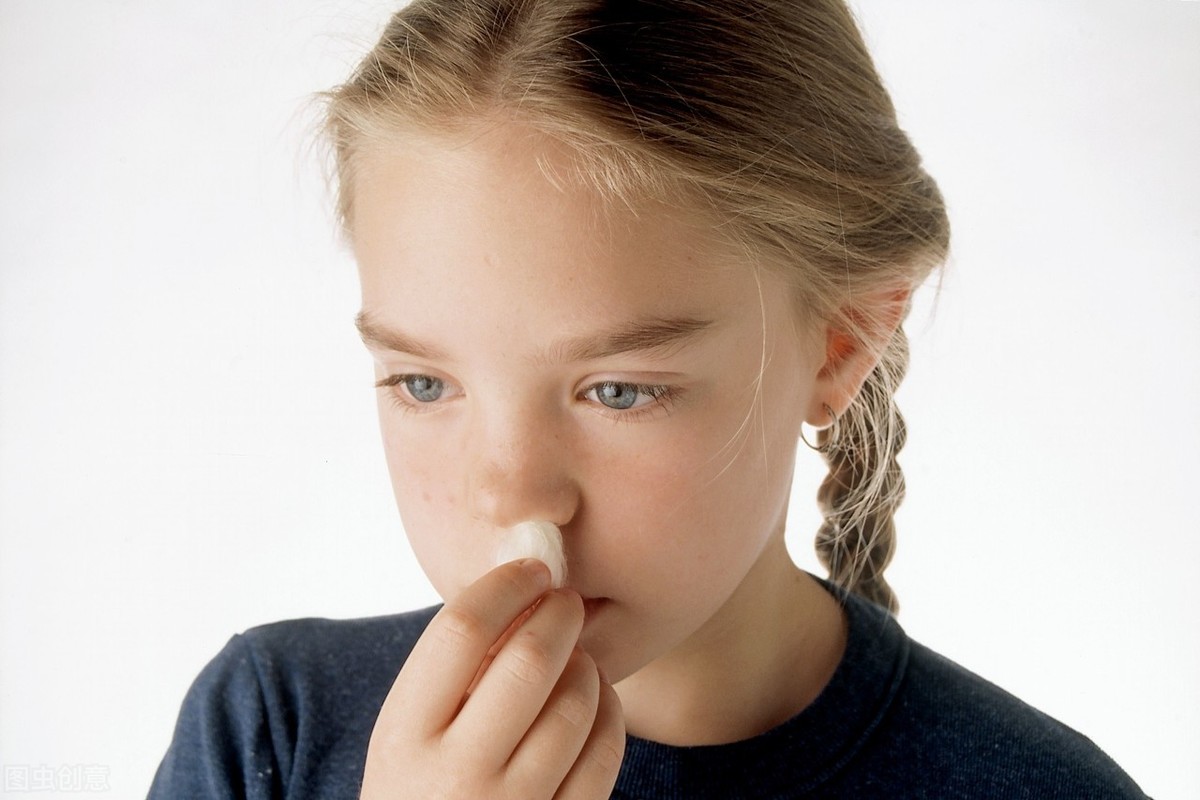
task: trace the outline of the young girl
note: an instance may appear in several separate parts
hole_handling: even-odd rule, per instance
[[[898,604],[883,575],[894,546],[893,512],[905,490],[896,458],[906,434],[892,398],[908,362],[902,323],[914,288],[945,258],[949,233],[941,196],[901,129],[850,14],[840,1],[419,0],[398,13],[348,83],[328,94],[328,129],[336,155],[340,218],[361,270],[362,306],[357,328],[375,359],[381,428],[397,504],[417,558],[446,603],[440,608],[373,620],[280,622],[236,636],[194,683],[150,797],[349,798],[1142,798],[1135,784],[1087,739],[907,638],[893,616]],[[816,538],[828,581],[798,570],[785,549],[784,528],[795,455],[802,441],[825,456],[830,470],[817,495],[826,519]],[[494,566],[497,544],[515,524],[543,520],[561,528],[567,564],[566,586],[552,589],[546,564],[531,558]]]

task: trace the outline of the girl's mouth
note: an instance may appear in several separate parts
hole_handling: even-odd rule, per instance
[[[590,598],[584,597],[583,601],[585,613],[585,626],[589,623],[610,603],[610,599],[605,597],[595,598]]]

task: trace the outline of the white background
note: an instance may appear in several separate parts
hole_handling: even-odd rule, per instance
[[[307,93],[337,83],[380,28],[389,9],[361,0],[0,0],[0,762],[11,767],[101,765],[115,797],[144,794],[191,679],[234,631],[283,617],[380,615],[436,601],[403,542],[377,440],[370,366],[350,324],[358,303],[353,265],[334,234],[318,166],[306,149]],[[962,2],[862,0],[855,5],[901,115],[949,200],[955,249],[936,308],[928,291],[910,322],[914,364],[901,396],[912,429],[903,460],[910,484],[892,576],[909,633],[1090,736],[1157,798],[1200,798],[1200,545],[1200,189],[1200,2]],[[802,450],[790,544],[809,568],[819,462]]]

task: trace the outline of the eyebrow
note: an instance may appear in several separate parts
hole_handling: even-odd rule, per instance
[[[355,318],[355,325],[364,344],[369,348],[389,350],[408,354],[430,360],[447,360],[447,354],[438,348],[423,343],[399,331],[387,328],[372,321],[367,311],[360,311]]]
[[[572,337],[552,345],[544,357],[549,363],[566,363],[593,360],[634,352],[651,352],[682,346],[713,326],[714,321],[690,316],[654,317],[634,320],[610,330],[587,336]],[[373,321],[367,311],[360,311],[355,318],[355,325],[366,346],[401,352],[431,360],[450,360],[445,351],[416,339],[400,331],[385,327]]]

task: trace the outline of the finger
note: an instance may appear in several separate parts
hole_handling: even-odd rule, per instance
[[[499,652],[456,718],[445,732],[443,742],[450,747],[470,747],[483,766],[498,769],[505,764],[541,710],[560,677],[581,632],[584,616],[582,600],[577,593],[559,590],[547,593],[524,624],[516,630]]]
[[[499,651],[517,629],[526,622],[538,604],[536,600],[534,605],[522,612],[509,626],[501,636],[488,650],[466,692],[467,697],[471,694]]]
[[[612,686],[602,681],[599,688],[599,699],[596,716],[590,733],[570,771],[554,796],[555,800],[591,800],[602,797],[609,797],[615,785],[623,758],[626,740],[624,720],[619,698]]]
[[[444,606],[433,619],[414,647],[383,705],[377,725],[396,725],[414,735],[427,736],[443,731],[458,711],[468,688],[488,651],[518,616],[550,587],[550,570],[537,560],[504,564],[489,572]]]
[[[538,716],[510,759],[506,772],[506,778],[514,796],[527,797],[547,797],[553,795],[575,762],[593,727],[599,702],[600,680],[594,661],[577,646],[572,653],[562,674]]]

